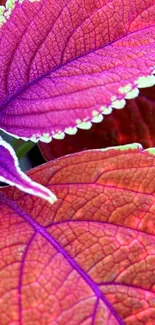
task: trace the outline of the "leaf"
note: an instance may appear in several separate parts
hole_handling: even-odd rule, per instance
[[[138,88],[151,86],[155,84],[154,70],[155,62],[155,5],[154,0],[142,1],[133,0],[131,5],[131,1],[127,0],[120,1],[112,0],[101,1],[91,0],[49,0],[31,1],[26,0],[22,1],[7,1],[6,8],[1,9],[0,48],[0,60],[1,65],[0,74],[1,85],[0,90],[0,128],[4,131],[25,139],[30,138],[34,141],[41,140],[49,143],[52,137],[63,139],[64,133],[75,134],[78,128],[87,129],[91,128],[91,122],[101,122],[104,114],[111,113],[112,108],[120,109],[124,107],[126,98],[135,98],[138,94]]]
[[[13,148],[0,137],[0,181],[3,182],[9,183],[10,185],[14,185],[16,186],[23,191],[38,196],[47,200],[51,203],[55,203],[56,199],[55,195],[48,190],[48,189],[33,181],[21,171],[19,167],[18,160],[14,151]]]
[[[129,143],[137,142],[141,143],[144,148],[152,147],[155,146],[155,86],[150,88],[144,89],[140,91],[140,95],[136,99],[127,100],[124,111],[116,110],[112,113],[114,114],[106,115],[102,123],[96,124],[94,122],[92,128],[86,132],[84,130],[80,130],[73,138],[71,135],[66,135],[64,139],[61,141],[53,139],[51,143],[45,143],[39,142],[39,147],[43,155],[46,160],[51,160],[58,157],[80,151],[90,149],[104,148],[119,145],[123,145]]]
[[[1,282],[0,291],[1,301],[0,308],[2,325],[14,324],[32,325],[77,324],[84,325],[93,324],[114,325],[118,324],[137,325],[152,325],[155,321],[155,277],[154,273],[155,261],[155,229],[154,204],[155,182],[154,178],[155,168],[155,149],[143,151],[140,145],[134,145],[102,150],[88,151],[59,159],[55,162],[48,163],[29,172],[33,180],[48,186],[60,199],[52,206],[37,198],[22,193],[12,188],[6,188],[0,191],[0,215],[1,223],[0,232],[1,244],[0,257]]]

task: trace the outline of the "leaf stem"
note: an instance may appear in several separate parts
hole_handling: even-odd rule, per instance
[[[20,159],[26,155],[26,154],[37,144],[30,141],[26,142],[24,142],[17,150],[16,148],[16,152],[18,159]]]

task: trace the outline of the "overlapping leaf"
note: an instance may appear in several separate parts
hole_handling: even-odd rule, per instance
[[[41,140],[47,142],[53,137],[62,139],[65,133],[76,134],[77,127],[88,130],[91,126],[91,122],[101,122],[104,115],[112,113],[112,108],[122,108],[125,104],[125,98],[135,98],[138,94],[138,87],[144,87],[154,85],[155,81],[154,73],[155,57],[155,7],[154,0],[142,1],[133,1],[132,7],[129,0],[118,1],[66,0],[14,1],[6,1],[6,7],[0,6],[0,129],[25,139],[30,138],[34,141]],[[3,148],[0,155],[4,153],[11,158],[9,153]],[[0,175],[4,179],[7,171]],[[13,179],[9,178],[5,180],[13,183]],[[34,193],[38,195],[38,185]],[[20,184],[24,180],[20,178]],[[18,178],[22,175],[20,171]]]
[[[1,247],[0,270],[3,280],[0,284],[0,316],[2,325],[15,324],[31,325],[78,324],[102,324],[106,325],[125,324],[129,325],[154,324],[155,320],[155,278],[154,274],[155,260],[155,226],[155,183],[154,179],[155,167],[155,156],[140,148],[124,150],[111,149],[103,151],[89,151],[62,158],[55,162],[51,162],[31,171],[29,175],[36,181],[41,182],[54,192],[59,200],[52,206],[44,201],[25,194],[24,196],[20,191],[9,188],[0,191],[0,226]]]
[[[36,195],[43,198],[47,200],[51,203],[53,203],[56,201],[56,197],[49,190],[42,186],[34,182],[21,171],[19,167],[17,158],[13,148],[0,137],[0,181],[9,183],[11,185],[15,185],[20,189],[28,193]]]
[[[125,103],[124,98],[132,98],[138,95],[138,87],[146,87],[155,83],[155,78],[152,76],[155,64],[155,5],[154,0],[140,1],[132,1],[132,7],[129,0],[118,1],[72,0],[44,0],[33,2],[25,0],[21,3],[20,1],[15,2],[10,10],[10,2],[6,3],[9,10],[5,10],[1,18],[2,24],[0,32],[0,128],[21,137],[29,138],[33,136],[33,140],[40,138],[45,141],[50,141],[52,135],[60,138],[64,138],[64,131],[68,133],[75,133],[77,124],[80,128],[90,128],[91,124],[90,120],[98,122],[102,120],[104,114],[110,113],[113,108],[122,108]]]

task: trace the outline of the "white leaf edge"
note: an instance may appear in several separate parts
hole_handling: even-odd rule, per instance
[[[16,186],[19,189],[29,194],[31,194],[39,197],[46,200],[47,201],[51,204],[53,204],[57,199],[55,195],[50,190],[36,182],[32,181],[24,172],[22,172],[19,166],[19,163],[15,152],[11,145],[9,144],[0,137],[0,146],[3,146],[10,154],[14,161],[14,165],[17,172],[17,173],[21,179],[21,181],[23,180],[27,182],[27,187],[23,186],[17,182],[18,183],[13,182],[10,176],[10,180],[9,178],[6,178],[0,175],[0,181],[4,182],[12,186]],[[31,187],[34,187],[34,189],[28,187],[30,183]],[[11,165],[10,168],[11,170]],[[35,189],[36,187],[36,191]]]
[[[39,141],[46,143],[50,143],[53,138],[60,140],[65,138],[65,134],[71,135],[75,135],[77,133],[78,129],[87,130],[91,129],[93,123],[100,123],[104,119],[104,115],[112,114],[111,113],[113,109],[123,109],[126,104],[126,99],[132,99],[136,98],[139,94],[139,89],[144,88],[151,87],[155,85],[155,66],[152,67],[151,66],[147,75],[141,76],[132,83],[134,84],[126,84],[125,86],[118,89],[119,93],[124,97],[118,100],[116,96],[111,97],[111,105],[106,107],[101,105],[98,112],[94,111],[92,113],[92,118],[87,117],[82,120],[75,121],[75,126],[71,126],[67,127],[64,131],[60,130],[54,131],[56,132],[51,131],[51,133],[36,134],[29,138],[25,137],[20,137],[13,133],[8,132],[1,128],[0,129],[7,134],[11,135],[13,137],[18,139],[22,139],[25,141],[31,141],[35,143]],[[7,1],[5,6],[0,6],[0,29],[3,24],[7,22],[14,8],[16,3],[22,4],[23,0],[7,0]],[[41,0],[28,0],[31,2],[38,2]],[[100,117],[102,113],[103,117]]]

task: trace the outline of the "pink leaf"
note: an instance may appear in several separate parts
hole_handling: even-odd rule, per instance
[[[0,128],[7,132],[23,138],[32,138],[36,142],[39,138],[43,141],[49,142],[52,136],[59,138],[64,138],[64,132],[71,134],[76,133],[77,127],[88,130],[91,126],[91,121],[100,122],[105,114],[111,113],[112,108],[121,109],[125,104],[125,99],[136,97],[138,93],[138,88],[150,86],[155,84],[154,70],[155,62],[155,5],[154,0],[144,1],[132,1],[132,6],[130,0],[124,1],[68,0],[49,0],[32,2],[25,0],[21,3],[20,1],[14,2],[11,10],[9,1],[6,5],[8,9],[0,17],[1,24],[0,33],[0,87]]]
[[[55,203],[56,199],[55,195],[53,194],[46,188],[33,181],[20,170],[17,158],[13,148],[0,137],[0,181],[8,183],[11,185],[14,185],[20,189],[28,193],[33,194],[42,198],[49,201],[51,203]]]
[[[124,110],[116,110],[111,114],[106,116],[102,122],[98,124],[94,123],[91,129],[86,132],[80,129],[74,137],[70,135],[66,135],[64,139],[60,141],[55,139],[52,140],[51,143],[47,143],[39,142],[39,147],[43,155],[46,160],[51,160],[61,156],[84,150],[92,149],[103,148],[119,145],[123,145],[135,142],[141,143],[144,148],[153,147],[155,146],[155,86],[141,90],[139,95],[136,99],[127,100],[126,105]]]
[[[106,150],[98,150],[85,152],[62,158],[32,170],[29,174],[34,180],[48,186],[58,197],[58,201],[52,206],[43,201],[10,188],[0,189],[0,236],[1,240],[0,261],[1,282],[0,287],[0,310],[1,324],[46,325],[66,324],[83,325],[93,324],[112,325],[120,324],[133,325],[153,325],[155,321],[155,276],[154,272],[155,258],[155,229],[154,204],[155,182],[154,178],[155,162],[154,150],[150,153],[135,145],[127,148],[125,147]]]

